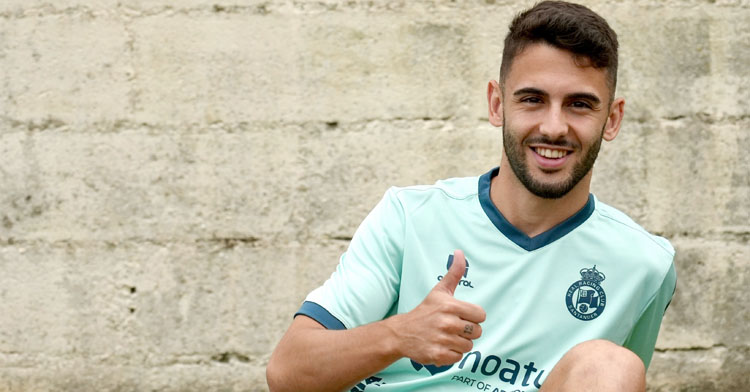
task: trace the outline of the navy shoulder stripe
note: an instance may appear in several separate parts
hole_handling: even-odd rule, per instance
[[[342,330],[347,329],[344,324],[319,304],[309,301],[305,301],[294,316],[304,315],[313,319],[329,330]]]

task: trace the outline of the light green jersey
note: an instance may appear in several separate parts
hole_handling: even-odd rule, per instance
[[[361,224],[336,270],[324,284],[310,293],[298,313],[311,317],[330,329],[352,328],[413,310],[448,270],[454,249],[463,249],[468,268],[455,292],[456,298],[479,305],[486,311],[486,321],[482,323],[483,335],[474,341],[474,349],[453,365],[437,368],[404,358],[354,387],[351,391],[537,391],[557,361],[576,344],[593,339],[606,339],[632,349],[649,366],[662,317],[675,289],[674,250],[666,239],[649,234],[621,212],[600,202],[592,195],[583,209],[547,232],[531,238],[511,225],[500,213],[490,199],[490,181],[497,173],[497,168],[479,177],[449,179],[432,185],[389,189],[382,200]]]

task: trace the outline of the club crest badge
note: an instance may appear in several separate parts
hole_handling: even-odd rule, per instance
[[[604,310],[606,303],[606,295],[600,283],[605,280],[605,275],[599,271],[594,267],[592,268],[585,268],[580,270],[581,280],[574,282],[568,289],[566,295],[566,303],[568,311],[575,317],[581,320],[586,321],[592,320],[598,317]]]

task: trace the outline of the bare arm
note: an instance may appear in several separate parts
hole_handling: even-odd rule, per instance
[[[407,313],[397,315],[381,321],[347,330],[328,330],[307,316],[297,316],[273,353],[267,368],[267,380],[271,391],[321,391],[344,390],[385,368],[402,357],[408,357],[423,364],[447,365],[456,362],[473,347],[472,340],[481,336],[481,328],[478,324],[485,320],[485,312],[481,307],[455,299],[453,293],[463,274],[465,267],[463,252],[456,251],[453,265],[442,281],[437,284],[418,307]],[[467,324],[472,332],[466,332]]]
[[[271,391],[341,391],[383,369],[401,357],[398,351],[395,334],[383,321],[348,330],[328,330],[317,322],[305,316],[297,316],[274,352],[267,368],[267,380]]]

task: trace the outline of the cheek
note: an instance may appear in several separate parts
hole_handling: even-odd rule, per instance
[[[593,140],[601,138],[605,123],[602,122],[601,119],[597,119],[589,117],[581,117],[583,118],[570,119],[569,124],[572,129],[576,130],[575,135],[583,144],[591,144]]]
[[[517,134],[524,134],[529,132],[537,127],[539,122],[539,116],[537,115],[525,112],[515,113],[509,118],[505,117],[505,125],[511,129]]]

